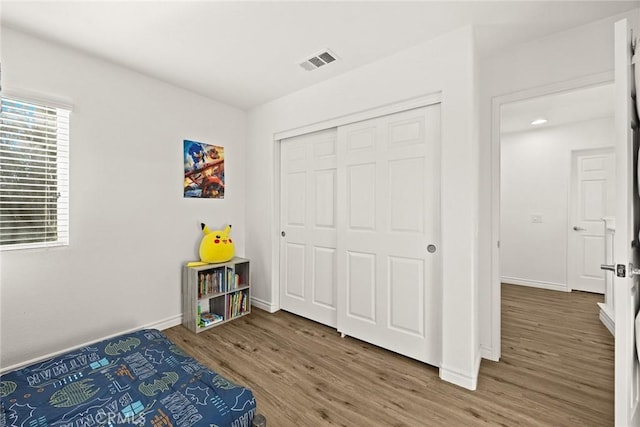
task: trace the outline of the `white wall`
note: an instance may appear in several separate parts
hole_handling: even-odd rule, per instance
[[[442,90],[442,127],[443,131],[442,154],[442,194],[443,318],[443,354],[441,376],[469,388],[475,387],[479,362],[479,349],[476,323],[478,310],[475,290],[477,279],[477,162],[475,92],[474,82],[475,64],[472,31],[467,28],[410,49],[256,108],[249,112],[247,145],[247,254],[252,260],[254,296],[261,306],[268,309],[278,309],[278,247],[279,231],[275,218],[276,205],[275,178],[278,160],[275,155],[274,134],[288,130]]]
[[[165,325],[180,322],[181,263],[198,258],[197,249],[201,235],[199,225],[201,221],[217,227],[231,222],[238,255],[245,252],[245,178],[244,169],[246,116],[243,112],[75,51],[10,30],[5,27],[2,31],[2,55],[3,89],[13,91],[28,90],[46,98],[54,98],[72,104],[70,157],[71,243],[69,247],[44,250],[1,251],[1,364],[5,367],[113,334],[145,325]],[[224,200],[182,199],[182,143],[184,138],[225,146],[227,191]]]
[[[199,222],[222,224],[232,221],[238,253],[251,257],[256,297],[267,307],[277,307],[277,228],[274,222],[274,133],[444,89],[443,120],[443,182],[444,333],[455,341],[446,342],[443,367],[473,378],[477,334],[486,354],[499,347],[491,333],[496,322],[492,303],[491,170],[491,104],[494,97],[613,70],[613,24],[619,17],[599,21],[527,44],[480,62],[479,76],[475,76],[471,30],[465,29],[416,47],[254,109],[249,115],[246,158],[244,144],[245,114],[234,109],[74,51],[2,28],[3,82],[5,89],[27,89],[74,104],[72,123],[71,242],[70,248],[35,251],[5,252],[0,253],[1,367],[124,330],[179,317],[180,263],[196,256]],[[226,146],[228,192],[224,201],[182,200],[180,144],[185,137]],[[474,123],[479,119],[480,147],[474,146]],[[34,312],[41,319],[38,323],[24,320]],[[476,87],[479,91],[479,112],[473,101]],[[448,312],[454,304],[459,317]]]
[[[570,195],[572,150],[605,147],[613,147],[614,138],[613,117],[591,121],[544,128],[529,131],[503,134],[501,138],[501,240],[502,282],[524,284],[559,290],[568,290],[568,233],[570,217],[569,194]],[[542,223],[531,223],[532,214],[541,215]]]
[[[479,236],[480,246],[479,274],[480,288],[480,339],[484,357],[496,356],[495,350],[500,348],[500,343],[492,333],[500,324],[500,318],[491,315],[497,311],[492,283],[492,269],[499,270],[499,266],[494,263],[491,256],[493,249],[497,243],[492,237],[492,208],[491,204],[492,160],[492,102],[503,97],[555,84],[613,71],[613,25],[617,20],[640,13],[640,9],[635,9],[629,13],[601,20],[522,45],[489,58],[482,59],[479,64],[480,82],[480,182],[480,210],[479,214],[480,232]]]

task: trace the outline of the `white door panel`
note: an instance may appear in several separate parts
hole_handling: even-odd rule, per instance
[[[336,249],[316,246],[313,249],[314,262],[313,263],[314,267],[312,289],[313,287],[313,303],[324,306],[333,312],[336,306]]]
[[[425,312],[424,297],[424,263],[422,259],[411,259],[403,257],[389,257],[388,261],[389,279],[387,283],[388,287],[387,291],[389,303],[389,327],[406,333],[413,334],[419,337],[424,337]]]
[[[631,126],[633,111],[631,103],[631,83],[632,73],[630,49],[631,43],[632,25],[635,25],[635,35],[640,27],[640,18],[634,24],[626,20],[615,23],[615,45],[614,50],[615,84],[616,176],[617,199],[615,215],[616,229],[614,237],[614,261],[619,270],[626,269],[626,274],[615,274],[613,283],[615,314],[615,426],[635,427],[640,425],[640,372],[636,346],[634,320],[638,310],[638,276],[630,274],[629,268],[632,264],[637,267],[640,262],[637,245],[631,245],[631,241],[637,241],[637,234],[639,215],[637,182],[634,178],[638,169],[636,155],[638,148],[638,135],[632,131]]]
[[[281,231],[285,234],[281,237],[280,308],[331,326],[336,326],[336,188],[336,130],[332,129],[281,141]]]
[[[286,177],[286,198],[285,198],[287,206],[286,225],[289,226],[305,226],[306,206],[306,172],[291,172]]]
[[[615,182],[615,157],[613,149],[576,150],[572,157],[571,216],[569,234],[569,289],[600,293],[605,293],[605,276],[600,266],[605,260],[605,224],[602,218],[614,216],[616,191]]]
[[[389,195],[389,206],[390,230],[396,232],[405,232],[424,233],[424,214],[423,210],[414,208],[415,205],[424,206],[425,188],[424,165],[423,159],[417,158],[410,158],[391,161],[388,163],[389,171],[388,187]]]
[[[285,243],[285,258],[289,264],[296,267],[287,269],[283,290],[284,288],[284,295],[288,298],[293,298],[304,301],[305,297],[304,281],[305,279],[305,244]]]
[[[438,104],[431,106],[343,126],[338,129],[338,258],[338,331],[434,365],[439,365],[441,348],[441,308],[440,253],[427,253],[428,244],[439,245],[440,203],[440,108]]]
[[[347,166],[346,175],[348,197],[346,206],[348,222],[348,228],[351,230],[367,230],[371,231],[375,230],[376,220],[376,193],[378,184],[376,178],[377,176],[375,163],[370,163]]]
[[[346,258],[345,262],[346,272],[346,299],[345,304],[347,317],[367,321],[373,325],[376,321],[376,258],[376,254],[362,252],[350,251],[346,251]]]
[[[315,226],[321,228],[329,228],[335,230],[336,225],[335,220],[335,202],[336,180],[336,173],[335,169],[328,169],[326,170],[316,171],[314,175],[315,187]]]

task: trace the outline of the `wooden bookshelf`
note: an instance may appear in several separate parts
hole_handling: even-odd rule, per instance
[[[250,263],[248,259],[236,257],[227,262],[193,267],[183,266],[182,283],[182,290],[183,326],[196,333],[204,331],[250,313],[251,309],[250,298]]]

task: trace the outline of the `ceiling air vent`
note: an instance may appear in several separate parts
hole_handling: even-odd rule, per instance
[[[321,51],[306,59],[299,64],[302,68],[308,71],[311,71],[321,67],[332,62],[336,61],[337,57],[334,53],[327,49]]]

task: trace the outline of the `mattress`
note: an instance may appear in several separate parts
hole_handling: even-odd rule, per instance
[[[103,341],[4,375],[0,377],[0,427],[9,426],[41,427],[50,426],[73,427],[82,426],[177,426],[181,427],[200,426],[212,426],[251,427],[257,403],[250,389],[237,385],[191,358],[158,330],[146,329]]]

